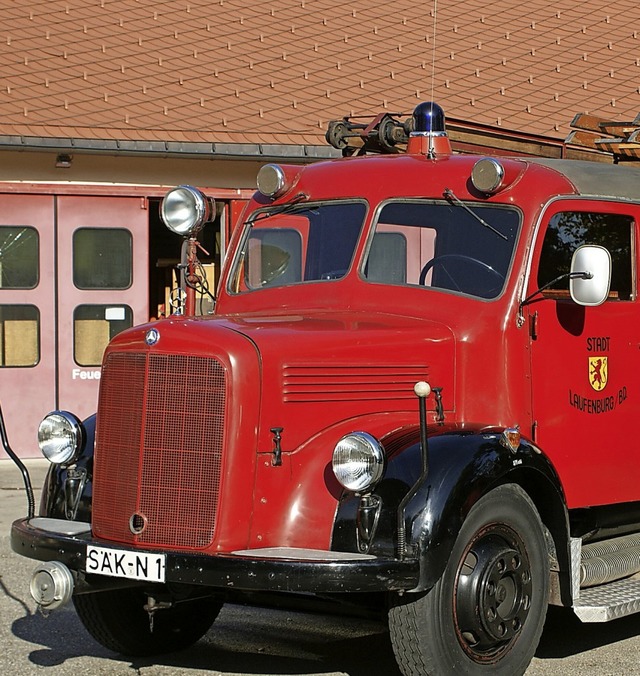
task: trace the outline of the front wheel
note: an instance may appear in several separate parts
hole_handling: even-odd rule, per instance
[[[155,611],[152,625],[144,606],[147,602],[147,596],[140,590],[131,588],[84,594],[73,597],[75,608],[85,628],[102,645],[115,652],[132,656],[145,656],[181,650],[193,644],[209,630],[223,605],[214,598],[202,598],[178,603],[172,607]]]
[[[541,635],[546,614],[549,585],[549,563],[543,526],[535,506],[525,492],[517,485],[509,484],[497,488],[481,498],[470,511],[460,530],[444,573],[435,586],[427,594],[398,596],[389,612],[389,628],[396,660],[405,676],[433,676],[449,674],[516,676],[525,672],[534,654]]]

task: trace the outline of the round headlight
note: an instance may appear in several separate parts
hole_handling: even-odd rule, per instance
[[[207,197],[199,190],[191,186],[183,185],[169,191],[164,198],[161,205],[161,217],[166,226],[175,233],[187,237],[193,235],[201,229],[212,217],[214,209],[213,201]]]
[[[42,454],[53,464],[68,464],[76,460],[82,448],[83,438],[83,429],[81,423],[74,415],[65,411],[56,411],[47,415],[42,421],[38,429],[38,443]]]
[[[356,492],[361,492],[371,489],[381,479],[384,472],[384,464],[385,458],[383,446],[372,436],[365,432],[355,432],[345,436],[339,440],[334,450],[332,463],[333,471],[338,481],[344,488]]]

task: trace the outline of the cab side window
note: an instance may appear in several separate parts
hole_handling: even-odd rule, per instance
[[[539,289],[569,270],[573,253],[580,246],[584,244],[600,245],[608,250],[612,259],[612,277],[609,300],[632,300],[636,294],[633,282],[632,247],[633,218],[625,215],[588,212],[571,212],[556,213],[550,220],[543,242],[537,280]],[[560,297],[569,297],[569,279],[565,278],[550,286],[545,295]]]

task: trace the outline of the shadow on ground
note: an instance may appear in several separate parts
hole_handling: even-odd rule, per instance
[[[555,659],[562,658],[616,643],[640,635],[640,613],[606,623],[582,623],[570,609],[554,607],[550,607],[548,612],[544,631],[535,657],[542,659]]]
[[[376,674],[399,676],[385,625],[379,621],[332,615],[301,613],[278,609],[259,609],[234,605],[226,605],[208,634],[188,650],[147,659],[128,659],[117,655],[99,645],[87,633],[71,605],[44,617],[8,589],[0,577],[0,591],[14,603],[19,604],[21,617],[12,622],[12,634],[30,644],[42,647],[31,649],[29,661],[37,667],[53,667],[82,656],[110,661],[116,671],[129,668],[140,669],[154,665],[168,667],[172,673],[215,670],[224,674],[294,675],[338,673],[348,676],[369,676]],[[557,660],[619,642],[640,635],[640,614],[604,624],[582,624],[570,610],[551,607],[549,611],[541,641],[536,654],[538,660]]]
[[[88,635],[71,606],[52,613],[47,618],[25,607],[25,616],[13,622],[12,629],[15,636],[44,648],[32,650],[29,656],[31,663],[40,667],[59,665],[71,659],[83,656],[107,659],[131,665],[135,669],[153,665],[164,665],[176,671],[182,668],[192,670],[217,670],[225,674],[296,675],[338,672],[353,676],[370,676],[376,674],[399,676],[385,626],[378,622],[341,617],[249,608],[227,604],[207,635],[188,650],[147,659],[126,659],[103,648]]]

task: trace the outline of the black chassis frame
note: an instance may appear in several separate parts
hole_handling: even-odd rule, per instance
[[[289,559],[272,559],[249,555],[222,554],[210,555],[163,551],[166,556],[166,583],[197,585],[224,590],[304,592],[325,593],[401,591],[415,587],[419,572],[419,565],[416,559],[401,560],[373,558],[317,561],[303,558]],[[39,518],[25,519],[14,521],[11,533],[11,546],[16,553],[43,561],[55,560],[61,562],[80,574],[88,592],[94,583],[97,590],[107,585],[112,588],[129,585],[128,580],[108,577],[109,582],[96,575],[84,575],[87,544],[92,544],[124,551],[132,549],[93,539],[90,534],[70,535],[43,528]]]

